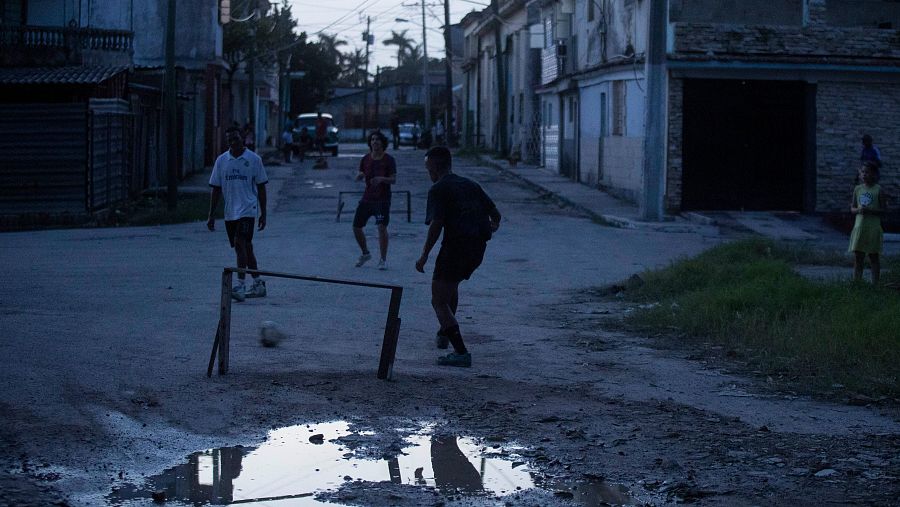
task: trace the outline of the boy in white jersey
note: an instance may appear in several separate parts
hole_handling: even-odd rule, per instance
[[[211,189],[209,214],[207,226],[210,231],[215,231],[214,211],[223,196],[225,203],[224,219],[228,238],[237,255],[237,268],[258,269],[252,243],[254,228],[254,222],[258,216],[258,230],[262,231],[266,225],[266,185],[268,178],[260,157],[252,151],[246,148],[239,128],[231,127],[226,132],[226,139],[230,149],[218,157],[214,165],[209,182]],[[237,283],[232,292],[232,297],[238,301],[242,301],[247,297],[262,297],[266,295],[265,283],[256,274],[250,287],[245,286],[245,273],[239,273]]]

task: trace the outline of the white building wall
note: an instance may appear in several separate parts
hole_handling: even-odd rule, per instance
[[[604,118],[602,113],[603,109],[601,99],[605,100],[608,95],[608,84],[602,83],[580,88],[581,106],[580,114],[581,120],[579,135],[580,149],[580,158],[579,162],[581,179],[583,183],[593,186],[600,184],[601,172],[600,164],[601,138],[604,131],[602,125]]]
[[[560,140],[560,111],[558,94],[547,94],[542,96],[541,104],[543,109],[542,146],[542,165],[546,168],[555,172],[559,172]]]
[[[642,179],[645,101],[644,83],[635,80],[633,72],[624,71],[610,76],[611,79],[624,80],[626,93],[625,128],[623,135],[609,135],[603,138],[603,157],[602,161],[603,173],[601,184],[620,191],[636,199],[641,191]],[[610,105],[610,114],[612,114],[612,105]]]
[[[85,28],[113,29],[118,30],[129,30],[133,29],[132,18],[133,3],[140,0],[107,0],[100,2],[89,0],[27,0],[27,24],[38,26],[63,27],[72,24]]]
[[[480,103],[481,130],[485,146],[490,148],[496,145],[496,101],[498,85],[496,78],[496,63],[494,59],[493,44],[487,45],[483,37],[482,45],[483,49],[481,57],[481,74],[482,74]]]
[[[626,81],[626,131],[625,135],[631,137],[641,137],[644,135],[646,94],[645,89],[645,82],[643,79],[643,71],[636,73],[640,79],[634,79]]]
[[[82,23],[78,11],[78,4],[73,0],[31,0],[27,2],[26,24],[37,26],[60,27],[66,26],[70,20],[74,20],[78,23]]]
[[[216,0],[199,0],[190,2],[178,2],[176,10],[176,57],[177,65],[190,69],[205,69],[207,64],[217,61],[221,56],[222,28],[218,21],[218,8]],[[134,47],[134,61],[136,66],[159,67],[164,65],[167,6],[166,0],[134,0],[134,18],[141,28],[135,30]]]

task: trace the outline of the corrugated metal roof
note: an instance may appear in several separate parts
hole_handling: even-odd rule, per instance
[[[11,68],[0,68],[0,84],[96,84],[106,80],[119,73],[127,70],[128,66],[68,66],[64,67]]]

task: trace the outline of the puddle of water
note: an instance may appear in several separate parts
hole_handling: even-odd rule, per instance
[[[314,189],[323,189],[332,188],[333,184],[325,183],[320,181],[310,180],[306,180],[305,183],[309,185]]]
[[[229,447],[206,450],[189,455],[187,462],[148,479],[143,486],[125,485],[117,488],[106,498],[111,505],[128,505],[133,502],[147,502],[155,491],[165,491],[167,500],[200,505],[258,505],[275,500],[279,506],[319,506],[327,504],[313,498],[317,492],[338,490],[347,481],[379,482],[388,480],[396,484],[434,487],[442,491],[463,494],[489,494],[501,496],[537,487],[557,492],[586,505],[630,503],[627,490],[598,481],[573,484],[561,484],[544,481],[517,455],[514,446],[501,449],[507,460],[485,454],[485,448],[471,438],[434,435],[432,425],[426,425],[407,438],[401,452],[396,457],[385,459],[369,459],[358,457],[366,451],[365,443],[372,440],[376,433],[369,431],[352,432],[347,421],[335,421],[316,425],[299,425],[270,431],[266,441],[258,447]],[[356,447],[355,453],[348,445]]]

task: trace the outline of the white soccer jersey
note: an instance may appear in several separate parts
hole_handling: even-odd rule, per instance
[[[257,218],[259,211],[257,185],[267,183],[268,178],[260,157],[248,148],[240,156],[234,157],[229,150],[220,155],[215,162],[209,182],[209,186],[221,187],[225,201],[224,220],[233,221],[244,217]]]

